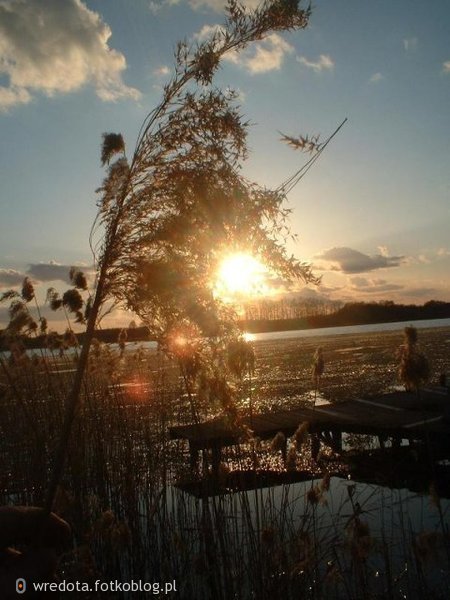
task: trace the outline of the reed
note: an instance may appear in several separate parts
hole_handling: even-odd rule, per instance
[[[177,596],[188,599],[231,598],[385,598],[446,597],[449,592],[449,505],[435,492],[421,499],[403,490],[391,490],[330,477],[323,463],[317,467],[323,473],[311,482],[196,499],[173,486],[176,481],[189,473],[187,449],[181,442],[171,442],[167,436],[168,425],[191,421],[191,406],[185,391],[183,376],[176,363],[169,361],[161,352],[133,346],[124,341],[126,350],[94,342],[82,391],[82,416],[77,422],[69,449],[68,467],[56,494],[56,511],[70,522],[74,531],[74,548],[61,561],[59,577],[80,581],[110,580],[177,581]],[[24,353],[2,357],[2,389],[0,412],[2,463],[0,497],[1,503],[39,504],[45,494],[53,446],[63,418],[63,404],[74,376],[75,349],[50,349],[34,356]],[[278,445],[247,443],[238,451],[229,451],[227,463],[231,469],[248,464],[255,452],[260,463],[282,466]],[[310,460],[305,426],[293,437],[298,460],[291,468]],[[215,409],[199,401],[198,410],[202,419],[215,414]],[[200,471],[204,475],[209,468],[206,462]],[[246,396],[243,384],[244,395],[239,400],[245,406]],[[305,381],[310,377],[305,367]]]

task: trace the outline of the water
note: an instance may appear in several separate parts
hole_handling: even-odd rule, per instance
[[[226,540],[231,556],[239,556],[231,570],[246,565],[241,582],[245,591],[244,598],[257,597],[257,577],[262,575],[255,566],[257,556],[264,563],[258,568],[273,570],[272,575],[287,594],[279,597],[361,598],[363,586],[370,592],[367,597],[387,597],[386,587],[390,581],[396,598],[420,599],[424,597],[447,597],[439,594],[448,589],[449,569],[444,541],[450,507],[449,500],[441,500],[439,508],[428,496],[419,495],[404,489],[392,490],[332,476],[328,490],[322,488],[319,480],[238,493],[198,500],[173,489],[169,500],[170,510],[180,516],[180,506],[183,510],[184,535],[199,528],[194,516],[208,511],[213,532]],[[308,592],[308,578],[310,583],[321,582],[324,596]],[[328,582],[328,570],[331,564],[338,568],[341,577]],[[293,594],[295,586],[285,585],[295,572],[301,595]],[[423,564],[417,564],[414,547],[423,553]],[[358,581],[356,575],[359,568],[365,571],[365,582]],[[420,576],[426,590],[420,590],[417,584]],[[253,540],[258,540],[257,552],[262,554],[256,555]],[[313,489],[317,495],[312,503],[310,493]],[[315,563],[314,568],[308,563],[308,555]],[[218,551],[216,545],[209,551]],[[433,595],[424,595],[425,591]]]
[[[418,329],[436,328],[443,327],[450,327],[450,318],[443,318],[441,319],[429,319],[421,320],[371,324],[318,328],[256,333],[245,333],[244,336],[247,341],[268,341],[282,339],[309,338],[323,336],[345,335],[371,333],[401,330],[407,326],[413,326]],[[158,346],[156,342],[143,342],[142,347],[150,349],[154,349]]]
[[[309,329],[292,330],[258,333],[245,333],[244,336],[247,341],[268,341],[282,339],[309,338],[324,336],[345,335],[369,333],[400,330],[409,325],[419,329],[446,327],[450,327],[450,318],[434,319],[385,323],[332,327]],[[27,350],[27,354],[30,356],[37,354],[44,357],[52,358],[59,356],[57,352],[43,348],[41,349]],[[148,342],[131,342],[127,344],[127,349],[132,349],[139,346],[145,349],[157,349],[157,342],[150,341]],[[65,350],[65,355],[71,355],[75,354],[76,350],[72,348]],[[1,353],[7,360],[10,355],[9,351],[5,351]],[[108,344],[113,349],[119,350],[119,344]]]
[[[407,326],[413,326],[418,329],[445,327],[450,327],[450,318],[434,319],[385,323],[331,327],[310,329],[292,330],[273,332],[257,333],[245,334],[248,341],[267,341],[279,339],[302,338],[309,338],[319,336],[327,336],[351,334],[358,334],[401,330]]]

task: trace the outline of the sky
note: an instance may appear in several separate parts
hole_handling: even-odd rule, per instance
[[[280,132],[290,135],[319,134],[322,141],[347,117],[348,121],[311,170],[289,196],[292,230],[299,238],[289,244],[288,251],[313,264],[323,283],[311,293],[330,299],[422,303],[431,299],[450,301],[450,36],[450,1],[380,0],[316,0],[308,29],[275,35],[224,61],[215,83],[238,90],[243,114],[251,123],[249,134],[250,156],[244,167],[244,174],[262,185],[277,186],[299,168],[307,158],[280,142]],[[43,292],[52,285],[63,290],[71,264],[90,268],[92,257],[87,239],[96,211],[96,191],[105,175],[99,163],[102,132],[122,132],[131,155],[142,120],[161,98],[162,87],[171,75],[175,43],[182,38],[194,42],[223,21],[223,0],[0,0],[0,292],[18,285],[27,274]]]

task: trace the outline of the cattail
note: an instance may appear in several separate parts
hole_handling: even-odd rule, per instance
[[[319,485],[322,491],[328,491],[330,486],[330,482],[331,476],[329,472],[327,471],[326,471],[323,476],[322,480]]]
[[[41,316],[39,320],[40,324],[40,332],[41,334],[45,334],[47,332],[48,326],[48,322],[46,318]]]
[[[34,287],[31,281],[28,277],[25,277],[23,281],[21,295],[25,302],[30,302],[35,297],[34,288]]]
[[[305,421],[305,422],[300,423],[298,427],[293,436],[297,446],[299,449],[302,445],[307,439],[309,426],[309,422]]]
[[[19,314],[20,313],[27,313],[27,310],[25,304],[19,300],[14,300],[11,304],[9,308],[9,315],[11,320],[15,318],[15,316]]]
[[[270,450],[274,452],[277,451],[284,451],[284,450],[286,446],[286,437],[283,432],[279,431],[272,440],[271,444],[270,445]]]
[[[55,350],[60,350],[62,349],[64,345],[63,340],[58,334],[58,333],[54,331],[49,331],[46,338],[45,344],[48,349],[52,351]]]
[[[417,330],[413,327],[406,327],[404,330],[404,343],[399,350],[400,363],[399,368],[399,376],[407,391],[416,390],[430,378],[430,365],[425,355],[421,353],[418,347],[418,339]]]
[[[311,487],[306,494],[307,500],[310,504],[314,506],[317,505],[322,496],[322,493],[318,485],[315,486]]]
[[[74,289],[69,289],[63,294],[62,301],[63,305],[67,307],[70,312],[76,313],[82,309],[83,305],[83,300],[78,290]]]
[[[26,349],[24,345],[21,341],[16,341],[11,343],[9,348],[10,352],[10,361],[12,364],[16,363],[21,362],[22,359],[26,357]]]
[[[123,353],[125,349],[126,345],[127,337],[128,337],[126,329],[121,329],[121,330],[118,337],[118,343],[121,353]]]
[[[109,163],[111,159],[114,155],[125,151],[125,145],[123,137],[121,134],[109,133],[103,133],[103,141],[101,155],[101,161],[102,167]]]
[[[418,337],[417,330],[414,326],[408,326],[404,328],[404,333],[405,343],[409,346],[414,346],[418,341]]]
[[[75,312],[75,322],[78,323],[84,324],[85,322],[85,318],[83,312],[80,310]]]
[[[61,308],[62,304],[62,300],[60,297],[58,292],[53,288],[49,288],[47,291],[46,301],[48,302],[52,311],[55,311]]]
[[[353,557],[357,560],[364,562],[368,557],[374,541],[370,534],[370,529],[368,524],[356,516],[350,520],[346,528],[348,537],[349,537],[350,547]]]
[[[6,292],[2,293],[2,295],[0,297],[0,303],[5,301],[14,299],[19,297],[19,295],[17,291],[13,290],[7,290]]]
[[[321,347],[318,347],[314,355],[314,359],[312,369],[312,374],[313,380],[317,388],[323,374],[325,366]]]
[[[67,328],[64,334],[63,338],[65,347],[73,347],[78,346],[78,341],[76,336],[72,329]]]
[[[33,332],[37,330],[38,326],[32,317],[28,312],[25,307],[21,302],[20,305],[16,305],[13,310],[10,309],[11,318],[6,330],[9,334],[18,334],[22,332],[28,333]]]
[[[84,273],[75,267],[71,267],[69,274],[70,279],[74,286],[78,289],[87,290],[87,279]]]
[[[296,470],[297,458],[297,447],[295,442],[290,445],[286,460],[286,468],[288,471],[292,471]]]

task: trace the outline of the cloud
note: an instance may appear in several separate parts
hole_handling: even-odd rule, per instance
[[[352,277],[350,281],[354,287],[363,288],[369,285],[369,280],[363,277]]]
[[[49,263],[37,263],[29,264],[26,274],[35,281],[40,282],[61,281],[70,284],[69,272],[73,265],[63,265],[51,260]],[[94,272],[93,267],[81,265],[75,265],[77,269],[79,269],[89,278],[93,276]]]
[[[405,261],[406,264],[415,265],[431,264],[436,262],[445,259],[450,256],[450,250],[445,247],[441,247],[436,249],[427,249],[418,254],[414,256],[409,256]]]
[[[71,266],[66,265],[62,265],[52,261],[48,263],[29,264],[27,272],[28,276],[35,280],[43,282],[56,281],[62,281],[69,284],[70,282],[69,274]]]
[[[43,302],[39,302],[39,314],[33,302],[28,304],[28,311],[37,323],[40,315],[41,316],[48,320],[48,327],[50,331],[56,331],[62,334],[67,328],[67,320],[62,311],[53,311],[48,305]],[[6,327],[10,321],[9,307],[5,305],[0,307],[0,330]],[[75,332],[80,332],[84,330],[86,326],[75,323],[72,319],[71,326]]]
[[[2,0],[0,4],[0,75],[9,79],[9,85],[0,87],[0,109],[4,110],[16,105],[28,103],[37,92],[48,96],[76,91],[88,84],[93,85],[98,97],[105,101],[113,101],[126,97],[136,99],[140,97],[140,91],[124,84],[122,74],[126,67],[126,61],[123,54],[109,47],[108,41],[111,36],[111,29],[101,18],[99,14],[91,10],[80,0],[17,0],[13,2]]]
[[[193,10],[200,10],[209,9],[222,14],[227,3],[226,0],[189,0],[189,4]],[[243,3],[245,7],[252,10],[256,8],[262,4],[262,0],[247,0]],[[169,2],[167,3],[173,4],[178,3],[179,0],[165,0]]]
[[[280,69],[284,61],[285,55],[293,52],[294,48],[278,34],[274,33],[269,35],[266,39],[241,52],[231,52],[225,55],[223,59],[243,67],[252,74],[257,74]]]
[[[344,286],[331,286],[325,285],[322,281],[319,288],[321,292],[327,296],[333,294],[340,291],[344,289]]]
[[[443,73],[448,74],[450,73],[450,60],[443,62],[443,64],[442,69]]]
[[[404,49],[406,52],[415,50],[417,48],[418,40],[416,37],[410,37],[412,38],[407,38],[403,39],[403,43]]]
[[[219,24],[214,24],[210,25],[206,24],[201,28],[201,30],[193,34],[193,39],[200,43],[205,41],[210,38],[216,33],[220,31],[223,31],[223,27]]]
[[[12,269],[8,269],[0,268],[0,288],[5,288],[16,287],[22,284],[24,277],[25,279],[25,274],[18,271]]]
[[[237,101],[242,104],[246,101],[247,97],[247,93],[239,88],[226,87],[226,92],[229,94],[234,94]]]
[[[158,13],[166,6],[170,6],[179,4],[181,2],[178,0],[150,0],[148,4],[148,6],[150,10],[153,14],[157,14]]]
[[[227,4],[227,0],[188,0],[187,3],[194,11],[212,11],[223,14]],[[152,13],[156,14],[161,11],[163,7],[177,5],[185,2],[185,0],[149,0],[149,7]],[[247,9],[253,10],[262,4],[264,0],[247,0],[243,3]]]
[[[328,55],[321,54],[317,61],[308,60],[305,56],[297,56],[296,59],[300,64],[302,64],[308,68],[313,70],[318,73],[327,70],[333,70],[335,65],[335,64],[331,57]]]
[[[285,294],[285,298],[291,298],[307,300],[316,300],[323,301],[327,298],[322,294],[322,290],[318,291],[319,290],[306,286],[299,289],[291,291]]]
[[[304,286],[295,289],[283,288],[278,288],[276,297],[285,299],[300,300],[306,302],[304,303],[311,301],[319,303],[330,302],[330,293],[341,288],[327,288],[321,284],[319,288],[315,288]]]
[[[420,288],[411,288],[405,291],[405,295],[410,298],[425,301],[432,299],[437,299],[438,297],[443,295],[443,290],[438,290],[437,288],[429,287],[424,287]]]
[[[28,104],[31,100],[31,95],[26,89],[20,88],[16,88],[15,86],[11,86],[8,88],[0,86],[0,110],[6,110],[14,106],[22,104]],[[1,66],[0,68],[0,74],[2,71]]]
[[[25,273],[12,269],[4,268],[0,268],[0,288],[16,287],[21,286],[24,278],[29,277],[34,283],[38,283],[56,281],[61,281],[67,284],[71,284],[69,274],[72,265],[66,265],[60,264],[54,261],[47,263],[30,263]],[[84,272],[88,279],[93,277],[94,272],[92,267],[82,266],[76,266],[76,268]]]
[[[405,256],[395,256],[391,257],[378,254],[371,256],[362,253],[356,250],[346,247],[335,247],[324,252],[315,258],[331,263],[331,266],[321,268],[324,270],[329,270],[340,271],[347,274],[354,274],[367,272],[383,268],[389,268],[398,266],[405,261]]]
[[[261,42],[254,44],[249,48],[239,52],[232,51],[224,55],[224,60],[242,67],[252,74],[261,73],[280,69],[283,63],[285,55],[293,52],[294,48],[278,34],[273,33]],[[223,31],[223,27],[218,24],[206,24],[198,32],[193,35],[193,38],[196,42],[201,43],[212,37],[215,33]]]
[[[350,281],[353,290],[359,292],[373,294],[389,292],[397,292],[404,289],[404,286],[392,283],[390,283],[383,279],[367,279],[363,277],[352,277]]]
[[[161,66],[153,70],[153,74],[159,77],[160,77],[168,75],[170,73],[170,69],[168,66],[164,65]]]
[[[370,83],[374,84],[378,83],[384,79],[384,77],[381,72],[377,72],[370,77],[369,82]]]

